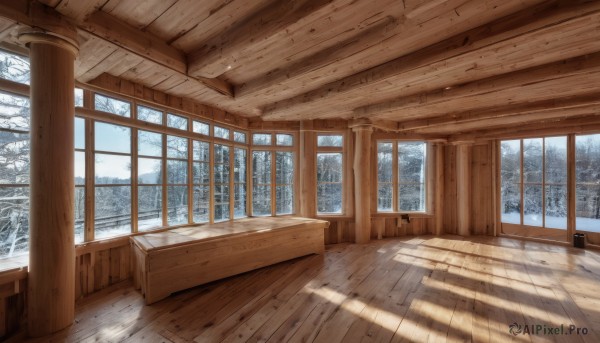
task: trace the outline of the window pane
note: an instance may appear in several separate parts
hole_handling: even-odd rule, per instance
[[[342,213],[342,187],[341,183],[337,183],[333,184],[326,183],[324,184],[318,184],[317,189],[317,199],[318,197],[317,205],[319,213]]]
[[[201,134],[206,135],[208,136],[210,133],[210,126],[207,124],[202,122],[194,121],[193,122],[193,132]]]
[[[253,179],[253,215],[271,215],[271,152],[267,151],[253,151],[253,157],[252,161],[253,165],[252,175]]]
[[[242,143],[246,143],[246,134],[244,133],[235,131],[234,134],[234,141]]]
[[[320,147],[342,147],[343,145],[343,136],[341,135],[319,135],[317,138],[317,145]]]
[[[229,197],[229,185],[225,184],[215,184],[214,191],[214,199],[215,203],[214,212],[214,221],[220,221],[227,220],[230,218]]]
[[[392,202],[393,198],[393,185],[390,183],[378,183],[378,211],[393,211],[393,206]]]
[[[523,183],[542,183],[542,175],[543,169],[542,160],[543,162],[542,149],[543,139],[539,138],[540,139],[527,139],[523,140]]]
[[[230,139],[230,134],[228,129],[217,126],[214,126],[214,137],[216,137],[226,139]]]
[[[119,116],[130,117],[131,107],[130,103],[101,95],[99,94],[95,94],[95,109],[101,111],[115,114]]]
[[[254,184],[253,187],[253,215],[258,216],[271,215],[271,185]]]
[[[505,223],[520,224],[521,220],[520,211],[521,211],[520,188],[520,140],[501,141],[501,221]]]
[[[393,147],[392,143],[378,143],[377,148],[378,166],[377,164],[378,172],[378,210],[383,211],[392,211],[393,189],[392,181],[393,169]]]
[[[174,158],[187,159],[188,155],[188,139],[174,136],[167,135],[167,158]]]
[[[75,185],[85,185],[85,154],[84,152],[77,151],[75,152],[74,165],[75,169],[74,171]]]
[[[217,183],[229,184],[230,172],[230,166],[227,164],[216,164],[214,167],[214,182]]]
[[[29,176],[30,158],[29,154],[30,150],[30,145],[29,134],[13,133],[12,132],[0,131],[0,183],[7,184],[29,184]]]
[[[74,141],[75,149],[85,149],[85,120],[82,118],[76,117],[74,123]]]
[[[28,58],[26,57],[10,53],[6,51],[0,50],[0,78],[24,84],[29,84],[30,80],[30,63]]]
[[[214,162],[216,163],[225,164],[229,164],[229,146],[222,145],[218,144],[215,144],[214,147],[215,153]]]
[[[193,183],[196,184],[209,184],[210,182],[209,169],[209,163],[203,162],[194,162],[193,165]]]
[[[210,190],[210,186],[207,184],[200,185],[194,185],[193,191],[194,193],[193,221],[197,223],[205,222],[209,222],[209,208]]]
[[[546,209],[545,218],[545,227],[560,229],[567,229],[567,184],[562,185],[545,185],[545,192],[546,201],[545,205]]]
[[[188,186],[169,186],[168,189],[168,217],[167,215],[168,224],[171,225],[184,224],[188,222]]]
[[[317,153],[317,207],[319,213],[342,213],[342,174],[343,168],[342,153]]]
[[[76,244],[80,243],[84,241],[85,214],[85,187],[75,187],[74,213],[74,226],[75,234],[74,239]]]
[[[172,114],[168,114],[167,117],[167,126],[169,127],[178,129],[183,130],[187,130],[188,128],[188,119],[184,117]]]
[[[256,145],[271,145],[272,134],[253,134],[253,144]]]
[[[400,211],[425,211],[425,189],[424,184],[400,184],[398,191],[398,202]]]
[[[342,154],[340,153],[318,153],[317,156],[317,182],[341,182],[343,173]]]
[[[288,134],[276,134],[276,145],[281,146],[292,146],[293,144],[293,136]]]
[[[523,224],[526,225],[538,226],[542,226],[542,189],[541,185],[535,184],[524,184],[524,211]]]
[[[284,152],[276,151],[276,184],[294,184],[294,167],[293,152]]]
[[[293,185],[276,185],[276,214],[293,214],[293,202],[294,198],[293,193]]]
[[[240,183],[235,185],[234,192],[234,218],[242,218],[247,216],[246,205],[246,183]]]
[[[271,184],[271,153],[268,151],[253,151],[253,184]]]
[[[95,122],[95,150],[99,151],[103,151],[125,153],[130,153],[131,149],[131,133],[130,128],[122,126],[115,125],[99,122]]]
[[[142,158],[138,158],[138,184],[162,184],[162,159]]]
[[[122,234],[127,234],[131,232],[131,186],[115,186],[113,187],[96,187],[95,192],[95,238],[97,239],[110,237]]]
[[[162,155],[162,134],[148,131],[138,130],[138,155],[161,157]]]
[[[167,184],[187,184],[188,182],[187,177],[188,173],[187,169],[188,165],[187,161],[175,160],[167,160]]]
[[[210,157],[210,145],[208,142],[198,141],[193,141],[193,160],[200,161],[204,161],[208,162]]]
[[[28,131],[30,127],[30,102],[28,98],[13,95],[6,93],[0,91],[0,128]]]
[[[398,175],[400,183],[417,183],[424,184],[425,180],[425,176],[426,144],[422,142],[412,142],[408,143],[398,143],[398,160],[399,168]]]
[[[239,148],[235,148],[234,153],[234,182],[239,183],[246,183],[246,150]]]
[[[101,154],[95,153],[95,184],[131,184],[131,160],[130,156],[126,156],[105,154]]]
[[[138,231],[146,231],[155,228],[162,227],[162,186],[138,186]]]
[[[157,124],[162,125],[163,119],[163,112],[158,110],[143,106],[138,106],[137,109],[137,119],[148,122]]]
[[[26,187],[0,187],[0,259],[21,255],[28,252],[29,224],[29,189]]]
[[[576,229],[585,231],[600,232],[600,135],[576,136],[576,181],[577,185],[576,190]]]
[[[75,95],[74,101],[75,107],[83,107],[84,105],[84,94],[83,89],[77,88],[75,88],[74,93],[74,97]]]

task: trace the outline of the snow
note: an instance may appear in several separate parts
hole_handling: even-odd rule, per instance
[[[579,231],[600,232],[600,219],[591,218],[577,217],[576,220],[576,229]],[[546,228],[566,229],[567,223],[567,219],[564,217],[558,217],[546,216]],[[542,219],[541,215],[532,214],[524,215],[524,221],[525,225],[536,226],[542,226]],[[502,213],[501,221],[504,223],[515,224],[520,224],[520,213]]]

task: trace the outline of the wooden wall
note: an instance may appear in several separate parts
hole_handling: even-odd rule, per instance
[[[25,300],[25,296],[27,288],[27,267],[10,270],[0,273],[0,341],[7,337],[18,330],[24,322],[26,305]]]

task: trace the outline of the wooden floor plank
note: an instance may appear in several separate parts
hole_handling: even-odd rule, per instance
[[[180,292],[150,306],[146,306],[141,295],[127,282],[114,285],[78,301],[75,325],[49,337],[27,340],[34,342],[268,342],[472,342],[600,342],[600,252],[501,237],[418,236],[374,241],[365,245],[342,244],[329,246],[323,256],[314,255],[282,263]],[[519,325],[544,325],[552,327],[575,325],[586,329],[587,335],[510,334],[509,324]],[[24,332],[7,340],[11,342],[25,341]]]

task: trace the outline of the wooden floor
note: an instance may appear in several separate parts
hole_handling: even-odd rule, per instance
[[[366,245],[336,245],[328,247],[325,256],[310,256],[181,292],[151,306],[145,306],[140,295],[129,283],[117,285],[93,295],[78,304],[76,323],[70,328],[42,341],[159,342],[255,342],[259,341],[280,342],[388,342],[407,341],[422,342],[467,341],[600,342],[600,253],[507,238],[477,237],[466,239],[452,236],[436,237],[427,236],[375,241]],[[508,328],[511,323],[542,325],[549,327],[574,325],[587,329],[587,335],[511,335]],[[21,341],[22,337],[16,336],[11,341]]]

